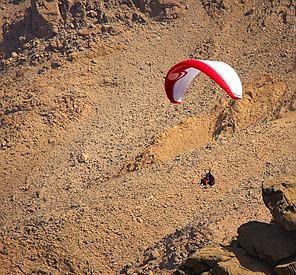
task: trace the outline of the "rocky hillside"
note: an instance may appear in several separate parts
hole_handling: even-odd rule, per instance
[[[31,3],[25,1],[21,4],[25,10],[24,14],[16,16],[16,18],[3,18],[3,26],[2,57],[4,57],[1,64],[3,69],[15,62],[19,65],[29,63],[34,65],[43,63],[57,56],[62,56],[72,61],[76,58],[79,52],[91,48],[103,38],[121,33],[128,28],[132,28],[137,24],[147,24],[150,17],[157,21],[166,20],[178,17],[183,13],[186,8],[185,1],[107,1],[103,2],[83,1],[62,1],[32,0]],[[53,67],[59,65],[54,63]]]
[[[274,179],[287,174],[295,176],[296,124],[295,67],[295,1],[231,1],[227,0],[209,1],[142,0],[138,1],[91,1],[1,0],[0,5],[0,160],[0,274],[171,274],[195,251],[210,245],[223,252],[240,225],[252,221],[258,221],[243,226],[241,231],[247,232],[252,227],[271,228],[270,215],[261,198],[261,182],[267,178]],[[243,84],[243,100],[232,102],[217,85],[201,74],[190,86],[182,105],[171,105],[164,94],[163,80],[168,69],[177,62],[189,58],[222,60],[236,69]],[[213,188],[202,188],[199,184],[201,175],[211,167],[217,181]],[[290,206],[277,209],[268,194],[265,200],[274,215],[274,220],[282,224],[282,211]],[[271,264],[274,269],[285,257],[280,256]],[[227,257],[234,258],[231,251],[226,251]]]

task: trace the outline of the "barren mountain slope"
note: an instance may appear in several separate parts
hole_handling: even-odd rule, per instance
[[[251,219],[268,221],[270,217],[260,198],[261,183],[264,178],[288,172],[294,174],[296,141],[295,52],[295,4],[291,1],[187,1],[187,9],[180,18],[169,21],[154,21],[148,18],[145,24],[135,24],[114,35],[109,35],[88,49],[79,51],[75,59],[68,61],[58,55],[54,61],[62,65],[56,69],[40,64],[11,66],[1,72],[1,168],[0,257],[2,273],[13,274],[54,273],[116,274],[121,270],[127,274],[126,262],[131,271],[140,272],[170,273],[189,251],[208,242],[220,242],[229,238],[239,224]],[[163,79],[170,66],[184,58],[214,59],[226,61],[238,71],[244,86],[244,99],[233,105],[217,86],[202,75],[191,86],[182,106],[172,106],[166,99],[163,88]],[[202,189],[198,184],[201,174],[209,167],[213,169],[218,182],[212,189]]]

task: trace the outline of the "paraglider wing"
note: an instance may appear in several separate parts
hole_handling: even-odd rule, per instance
[[[227,64],[223,62],[219,61],[197,60],[185,60],[173,66],[168,72],[166,76],[165,83],[165,88],[167,95],[169,99],[172,103],[180,104],[188,86],[195,77],[201,72],[205,73],[207,75],[213,80],[233,99],[238,99],[242,98],[242,85],[240,80],[237,74],[233,68]]]

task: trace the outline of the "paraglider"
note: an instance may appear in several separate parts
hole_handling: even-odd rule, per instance
[[[182,98],[186,92],[187,87],[196,76],[201,72],[205,73],[208,76],[220,86],[231,98],[236,100],[242,98],[242,85],[238,75],[233,68],[229,65],[223,62],[219,61],[199,60],[195,60],[191,59],[180,62],[173,66],[168,72],[165,79],[165,88],[167,96],[172,103],[178,104],[182,103]]]
[[[201,179],[200,184],[204,186],[208,186],[212,187],[215,183],[215,178],[212,173],[210,169],[209,170]]]

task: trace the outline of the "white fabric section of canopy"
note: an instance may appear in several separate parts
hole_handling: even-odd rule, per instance
[[[239,77],[234,69],[229,65],[223,62],[219,61],[218,61],[198,60],[208,65],[218,73],[222,78],[228,86],[233,94],[238,98],[242,98],[242,85],[240,80]]]
[[[185,76],[180,79],[174,84],[173,91],[173,96],[174,100],[181,103],[182,102],[182,98],[184,95],[188,86],[191,82],[198,74],[200,71],[194,68],[189,68],[185,70],[186,74]]]

